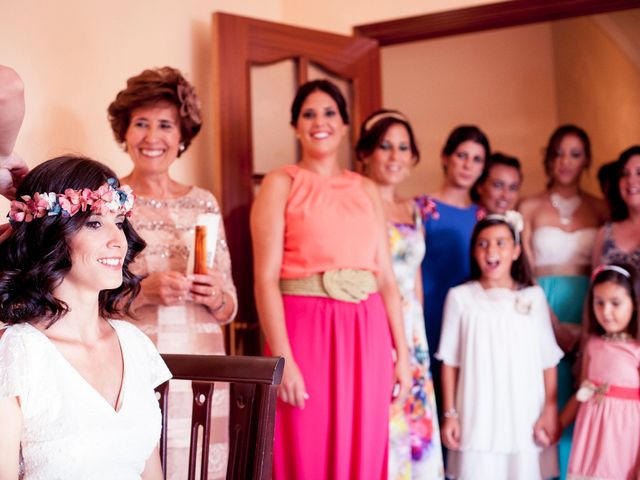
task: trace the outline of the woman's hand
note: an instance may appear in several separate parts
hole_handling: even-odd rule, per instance
[[[180,305],[184,305],[190,292],[191,282],[185,275],[175,271],[167,270],[168,271],[155,272],[151,273],[141,282],[142,292],[148,304],[157,304],[167,306]]]
[[[442,443],[449,449],[455,450],[459,449],[460,443],[460,426],[459,419],[454,417],[446,417],[443,424],[441,428],[441,433]]]
[[[283,375],[282,382],[278,390],[278,394],[282,401],[296,407],[304,408],[305,402],[309,397],[307,393],[302,375],[295,361],[291,358],[287,358],[285,361],[285,365]]]
[[[27,165],[23,159],[13,151],[8,157],[4,157],[0,156],[0,194],[11,200],[15,199],[16,190],[29,170]]]
[[[411,374],[408,357],[407,355],[399,356],[395,364],[394,377],[395,383],[400,387],[397,395],[394,400],[394,402],[399,402],[404,401],[412,385],[413,380]]]
[[[217,271],[209,268],[207,274],[192,274],[186,278],[192,282],[189,292],[188,299],[196,303],[202,304],[210,309],[214,313],[220,311],[226,305],[227,301],[224,296],[222,275]]]
[[[554,405],[548,405],[544,407],[542,412],[535,424],[534,423],[533,432],[534,440],[536,444],[542,447],[548,447],[557,441],[560,433],[559,422],[557,411],[557,407]]]

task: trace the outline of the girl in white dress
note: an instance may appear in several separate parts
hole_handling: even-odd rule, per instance
[[[473,232],[471,242],[471,281],[449,290],[445,304],[442,335],[436,356],[444,362],[442,370],[444,422],[441,428],[443,443],[450,449],[447,461],[447,476],[456,479],[522,480],[547,478],[557,474],[557,459],[555,449],[546,449],[557,436],[556,365],[563,355],[555,340],[549,316],[549,310],[542,288],[533,285],[528,265],[520,244],[523,218],[516,212],[509,211],[504,215],[493,214],[478,222]]]
[[[159,480],[163,478],[157,447],[161,428],[161,415],[153,388],[170,379],[170,373],[150,340],[131,323],[108,319],[128,309],[139,290],[140,278],[130,272],[129,265],[146,245],[127,221],[135,199],[128,186],[120,186],[113,172],[106,166],[87,158],[68,156],[47,161],[32,170],[20,186],[10,209],[11,233],[0,245],[0,320],[7,325],[0,340],[0,480],[51,480]]]

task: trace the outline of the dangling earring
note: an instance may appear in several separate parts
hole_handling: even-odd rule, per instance
[[[179,150],[181,153],[185,151],[186,147],[185,147],[184,143],[181,143],[179,146]]]
[[[127,151],[127,142],[125,141],[126,142],[122,142],[121,146],[123,151],[126,153]]]

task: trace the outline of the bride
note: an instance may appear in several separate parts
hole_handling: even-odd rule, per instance
[[[44,162],[29,172],[19,188],[10,209],[11,232],[0,245],[0,321],[8,325],[0,340],[0,480],[82,480],[86,479],[157,480],[163,479],[157,447],[161,428],[161,415],[153,388],[169,379],[170,373],[150,340],[131,323],[109,319],[128,308],[139,289],[140,278],[129,272],[129,265],[145,245],[127,221],[135,199],[130,189],[119,185],[114,173],[104,165],[87,158],[66,156]]]

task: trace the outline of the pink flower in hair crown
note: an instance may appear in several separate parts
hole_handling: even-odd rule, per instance
[[[20,200],[12,201],[8,217],[12,223],[25,222],[30,222],[34,219],[49,216],[55,216],[70,217],[81,211],[84,212],[88,209],[93,212],[103,214],[110,212],[115,212],[129,216],[133,207],[135,196],[129,186],[123,186],[116,188],[117,180],[111,178],[96,190],[86,188],[80,190],[66,189],[64,193],[57,193],[53,192],[43,193],[36,192],[32,198],[28,195],[22,196]]]
[[[13,200],[11,204],[9,216],[11,222],[29,222],[33,219],[33,215],[30,209],[26,203]]]

